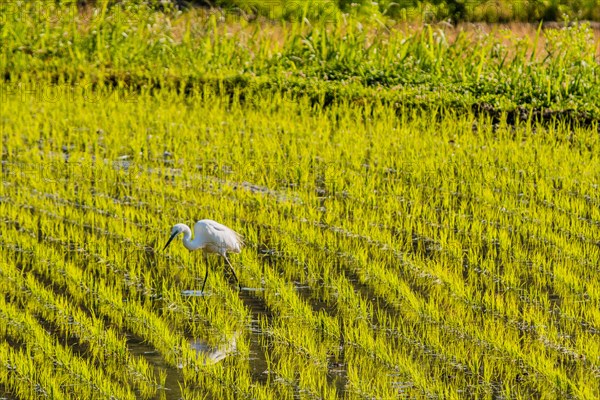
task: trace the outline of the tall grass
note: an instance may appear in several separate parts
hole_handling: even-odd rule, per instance
[[[55,84],[55,89],[69,91],[74,84],[90,91],[98,86],[118,88],[126,93],[169,87],[188,92],[210,88],[241,98],[257,92],[284,92],[292,96],[310,96],[315,103],[325,104],[347,98],[360,102],[382,101],[394,107],[451,108],[484,112],[497,116],[507,111],[513,119],[534,117],[546,120],[564,117],[587,124],[599,117],[598,70],[599,38],[589,26],[577,24],[560,30],[531,28],[520,34],[499,28],[489,34],[470,29],[427,26],[422,29],[397,24],[383,18],[365,19],[342,14],[324,23],[297,22],[285,23],[250,22],[230,14],[207,13],[202,11],[157,11],[144,3],[120,2],[108,8],[78,8],[61,3],[42,8],[34,2],[9,10],[2,25],[0,68],[5,84],[2,91],[11,93],[27,90],[48,91],[47,83]],[[33,87],[19,88],[28,81]],[[48,97],[53,93],[38,93]]]

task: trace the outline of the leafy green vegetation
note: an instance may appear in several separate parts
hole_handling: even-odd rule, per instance
[[[108,8],[79,10],[73,6],[54,6],[41,10],[34,1],[5,13],[6,21],[2,26],[0,69],[5,82],[4,92],[21,92],[20,85],[30,83],[39,96],[53,97],[56,91],[69,91],[75,85],[92,92],[96,87],[109,86],[127,93],[166,88],[187,92],[200,91],[207,87],[240,100],[267,92],[271,95],[283,92],[293,98],[308,96],[314,103],[325,105],[345,98],[360,103],[382,102],[400,110],[404,107],[485,112],[497,117],[506,112],[513,119],[534,117],[549,120],[558,117],[588,124],[599,119],[600,89],[597,58],[599,38],[589,26],[576,25],[560,30],[531,27],[515,32],[498,28],[490,31],[436,26],[417,28],[406,25],[396,25],[376,17],[366,20],[342,15],[326,24],[294,23],[251,23],[237,17],[194,10],[187,12],[158,12],[147,6],[124,2]]]
[[[556,21],[568,19],[600,20],[600,5],[594,0],[523,0],[518,2],[505,0],[494,1],[484,0],[402,0],[398,1],[386,0],[373,1],[365,0],[271,0],[267,1],[255,0],[206,0],[170,1],[146,0],[143,2],[160,9],[171,8],[187,8],[201,6],[219,7],[225,11],[241,13],[250,16],[262,16],[272,18],[326,20],[342,13],[357,15],[375,15],[389,17],[403,20],[431,22],[446,19],[460,22],[467,21],[504,22],[511,21]],[[93,0],[80,0],[79,4],[98,5],[103,1]],[[124,1],[109,0],[107,4],[117,4]]]
[[[511,30],[491,29],[489,36],[468,27],[390,25],[390,20],[346,15],[332,22],[253,22],[200,9],[181,12],[125,2],[78,8],[52,2],[44,9],[24,3],[2,15],[0,65],[2,185],[0,203],[0,396],[22,399],[53,398],[225,399],[360,398],[558,398],[591,399],[600,397],[600,194],[598,40],[595,31],[585,24],[551,30],[515,24]],[[209,256],[209,265],[177,243],[162,251],[173,223],[212,218],[243,234],[247,247],[231,258],[243,288],[239,289],[220,258]],[[213,269],[205,296],[197,296],[206,267]]]

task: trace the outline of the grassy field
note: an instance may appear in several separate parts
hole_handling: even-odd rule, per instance
[[[414,26],[348,16],[329,23],[253,21],[202,11],[162,12],[131,5],[80,9],[69,6],[28,7],[27,3],[4,14],[0,58],[2,184],[0,203],[0,399],[180,399],[393,399],[397,398],[592,399],[600,397],[600,93],[598,32],[584,26],[544,30],[537,26]],[[242,253],[230,257],[242,286],[240,291],[219,257],[208,258],[212,273],[204,296],[198,296],[206,266],[199,253],[189,253],[179,242],[162,251],[173,223],[192,223],[203,218],[215,219],[242,233],[247,244]]]

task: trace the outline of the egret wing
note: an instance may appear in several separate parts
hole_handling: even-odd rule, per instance
[[[218,253],[223,255],[227,252],[239,253],[243,245],[243,239],[238,233],[227,227],[213,220],[199,220],[195,226],[195,232],[196,238],[201,238],[204,248],[210,252]]]

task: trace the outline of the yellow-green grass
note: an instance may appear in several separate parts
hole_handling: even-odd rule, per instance
[[[209,91],[186,93],[166,89],[123,97],[110,89],[98,89],[92,103],[87,91],[78,88],[54,101],[8,94],[2,106],[2,162],[0,298],[1,337],[0,389],[17,398],[95,398],[113,395],[119,398],[477,398],[594,398],[599,395],[600,351],[600,245],[600,145],[596,127],[576,128],[558,123],[542,126],[530,121],[511,125],[468,113],[398,112],[382,104],[365,105],[342,101],[322,109],[309,100],[266,92],[240,101]],[[188,297],[181,291],[200,289],[205,266],[199,254],[189,253],[178,243],[162,251],[172,224],[213,218],[239,231],[246,239],[246,249],[231,259],[244,289],[240,293],[220,259],[211,257],[207,297]],[[225,360],[213,364],[192,349],[191,341],[201,341],[217,348],[231,348]]]

